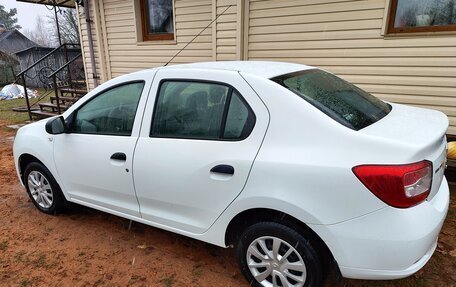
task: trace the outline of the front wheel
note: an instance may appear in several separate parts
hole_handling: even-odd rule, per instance
[[[53,214],[64,211],[66,206],[66,202],[58,184],[48,169],[40,163],[36,162],[32,162],[25,168],[24,177],[25,186],[30,198],[35,206],[41,211],[48,214]]]
[[[239,240],[236,251],[241,270],[244,275],[252,286],[259,287],[283,287],[294,286],[299,287],[322,286],[322,270],[320,261],[314,248],[302,235],[287,226],[278,223],[270,222],[260,222],[249,227],[244,231]]]

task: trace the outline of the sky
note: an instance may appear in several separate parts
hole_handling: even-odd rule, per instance
[[[21,32],[28,30],[32,30],[33,32],[36,23],[36,19],[40,14],[44,18],[49,15],[53,16],[54,14],[52,10],[48,10],[45,5],[39,4],[35,4],[20,2],[13,0],[0,0],[1,4],[6,7],[4,8],[8,11],[13,8],[17,8],[17,12],[18,24],[22,26]]]

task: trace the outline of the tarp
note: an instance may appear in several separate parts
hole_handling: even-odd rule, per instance
[[[6,86],[0,91],[0,100],[7,100],[20,98],[24,98],[25,96],[24,91],[24,87],[20,85],[15,84],[11,84]],[[27,93],[29,98],[34,98],[38,96],[38,91],[34,90],[27,89]]]

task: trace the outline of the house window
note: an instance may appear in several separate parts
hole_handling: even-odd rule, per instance
[[[174,17],[172,0],[140,0],[141,7],[141,16],[143,41],[162,40],[174,40],[174,23],[173,19]]]
[[[389,18],[388,31],[390,33],[426,32],[449,31],[456,31],[456,0],[392,0]]]

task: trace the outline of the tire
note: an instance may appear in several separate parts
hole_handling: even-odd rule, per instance
[[[36,162],[32,162],[25,167],[24,178],[24,184],[28,194],[34,205],[41,211],[47,214],[54,214],[62,212],[66,210],[67,203],[57,182],[50,172],[43,164]]]
[[[249,227],[243,232],[236,247],[236,252],[241,271],[251,285],[249,286],[261,287],[274,286],[292,286],[315,287],[322,286],[323,274],[321,262],[314,248],[309,241],[305,239],[302,235],[291,228],[282,224],[273,222],[260,222]],[[278,249],[278,253],[273,251]]]

